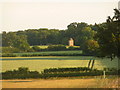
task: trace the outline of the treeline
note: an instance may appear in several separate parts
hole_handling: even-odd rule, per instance
[[[44,79],[57,77],[73,77],[88,76],[98,76],[103,75],[103,71],[101,70],[94,69],[90,69],[86,67],[81,67],[65,68],[53,68],[45,69],[40,73],[36,71],[31,71],[27,68],[25,67],[21,67],[16,70],[11,70],[3,72],[2,73],[2,79],[21,79],[36,78],[40,78]],[[106,75],[118,75],[120,74],[120,70],[115,69],[115,68],[111,69],[106,69]]]
[[[59,44],[68,45],[68,41],[71,37],[72,38],[75,40],[75,45],[76,45],[80,46],[83,42],[84,41],[89,39],[93,39],[94,34],[96,33],[97,29],[96,25],[89,25],[86,23],[78,23],[74,22],[76,23],[70,23],[72,24],[68,25],[66,30],[50,29],[45,28],[35,29],[30,29],[22,31],[12,32],[7,32],[9,33],[3,32],[2,35],[2,39],[3,37],[2,43],[3,41],[2,46],[14,46],[15,41],[17,45],[20,41],[18,41],[18,39],[22,39],[21,40],[22,43],[22,40],[27,40],[27,41],[30,46],[37,45],[49,45],[53,44],[51,45]],[[17,40],[18,42],[16,42]]]
[[[73,38],[75,42],[76,47],[77,46],[80,46],[84,44],[87,40],[90,40],[90,42],[94,42],[95,44],[97,43],[94,39],[94,35],[95,35],[97,31],[97,27],[96,23],[95,25],[89,25],[86,23],[78,23],[74,22],[76,23],[72,23],[66,27],[69,27],[65,30],[51,29],[40,28],[42,29],[30,29],[22,31],[12,32],[7,32],[9,33],[3,32],[2,35],[2,46],[5,47],[15,47],[13,48],[14,50],[18,49],[25,52],[29,52],[33,50],[32,49],[28,47],[30,46],[43,45],[68,45],[68,40],[71,38]]]
[[[34,50],[30,48],[30,46],[41,45],[57,45],[59,44],[64,45],[68,45],[68,40],[71,38],[73,38],[76,46],[80,46],[80,47],[83,51],[84,54],[97,55],[104,57],[105,56],[110,57],[112,60],[115,56],[116,57],[120,58],[120,52],[119,54],[120,48],[119,49],[120,45],[120,10],[116,9],[114,9],[114,16],[112,17],[108,16],[106,22],[100,24],[88,25],[88,24],[83,22],[79,23],[75,22],[68,25],[66,30],[50,29],[45,28],[35,29],[30,29],[22,31],[12,32],[7,32],[9,33],[3,32],[2,35],[2,46],[5,47],[10,47],[15,49],[13,50],[19,49],[19,51],[27,52],[31,52]]]

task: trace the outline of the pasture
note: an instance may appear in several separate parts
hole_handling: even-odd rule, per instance
[[[48,48],[48,45],[39,45],[38,47],[42,48],[40,49],[44,49]],[[81,46],[72,46],[78,48]],[[66,46],[66,48],[69,48],[71,46]],[[34,46],[29,46],[32,47]]]
[[[39,45],[38,47],[42,48],[40,49],[44,49],[48,48],[48,45]],[[29,46],[32,47],[34,46]]]
[[[88,65],[89,60],[91,59],[95,59],[94,67],[92,68],[96,69],[96,68],[100,70],[103,70],[103,68],[118,68],[118,60],[117,58],[112,61],[108,58],[104,58],[104,59],[88,56],[44,56],[44,57],[42,56],[40,57],[3,57],[1,61],[0,59],[0,63],[2,63],[2,72],[7,71],[5,70],[10,70],[17,69],[19,67],[27,67],[31,70],[39,71],[40,72],[44,69],[50,68],[65,67],[87,67]]]

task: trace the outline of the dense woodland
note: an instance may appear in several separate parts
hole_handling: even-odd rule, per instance
[[[120,47],[120,11],[116,9],[114,9],[114,16],[112,17],[108,16],[106,22],[100,24],[96,24],[96,22],[93,26],[92,24],[88,25],[87,23],[81,22],[82,23],[75,22],[71,23],[68,25],[66,30],[52,29],[43,28],[37,29],[30,29],[21,31],[13,32],[2,32],[2,47],[5,47],[10,49],[10,47],[12,51],[14,47],[17,51],[28,52],[32,52],[33,50],[34,49],[29,47],[31,46],[42,45],[68,45],[68,40],[71,38],[73,38],[75,42],[75,46],[80,46],[80,47],[83,51],[83,53],[90,53],[97,54],[101,56],[107,56],[111,58],[118,57],[120,56],[120,53],[118,53],[120,50],[118,47]]]
[[[75,45],[82,46],[80,45],[84,43],[84,41],[89,40],[94,40],[93,38],[97,30],[97,25],[89,25],[86,23],[78,23],[74,22],[76,23],[70,23],[72,24],[68,25],[68,29],[66,30],[50,29],[45,28],[35,29],[30,29],[22,31],[12,32],[7,32],[9,33],[3,32],[2,34],[3,38],[2,42],[2,46],[12,46],[16,47],[17,42],[18,43],[22,43],[27,44],[27,42],[30,46],[35,45],[52,45],[50,44],[54,45],[59,44],[68,45],[68,41],[71,37],[72,38],[75,40]],[[15,43],[16,41],[16,45]]]

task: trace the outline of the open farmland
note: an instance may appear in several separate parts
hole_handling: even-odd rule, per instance
[[[48,45],[39,45],[38,47],[42,48],[40,49],[44,49],[48,48]],[[29,46],[32,47],[34,46]]]
[[[99,77],[93,78],[95,77],[85,79],[82,79],[78,77],[79,78],[69,78],[53,79],[35,79],[19,80],[21,79],[17,80],[2,80],[2,87],[5,88],[118,88],[120,85],[117,83],[120,81],[120,77],[119,79],[117,78],[112,78],[104,79]]]
[[[95,63],[94,68],[100,69],[107,68],[105,67],[110,68],[118,68],[118,60],[117,58],[112,61],[109,59],[108,58],[102,59],[89,56],[45,56],[43,57],[3,57],[1,61],[0,59],[0,61],[2,64],[2,70],[3,72],[7,70],[11,70],[16,69],[19,67],[27,67],[31,70],[35,70],[40,72],[44,69],[49,68],[66,67],[87,67],[88,63],[90,59],[95,59]]]
[[[39,45],[38,47],[42,48],[40,49],[44,49],[48,48],[48,45]],[[72,46],[75,47],[79,48],[81,46]],[[70,47],[71,46],[66,46],[66,48]],[[29,46],[32,47],[34,46]]]

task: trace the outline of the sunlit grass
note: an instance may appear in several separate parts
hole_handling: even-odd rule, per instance
[[[44,57],[3,57],[3,59],[4,60],[0,61],[1,64],[2,62],[2,71],[17,69],[19,67],[27,67],[31,70],[35,70],[40,72],[44,69],[49,68],[66,67],[87,67],[88,65],[88,63],[91,58],[95,58],[95,63],[94,68],[100,69],[107,68],[105,67],[110,68],[118,68],[118,60],[116,59],[112,61],[111,60],[106,58],[107,59],[101,59],[93,57],[83,56],[60,56],[62,57],[58,56],[46,56]]]

